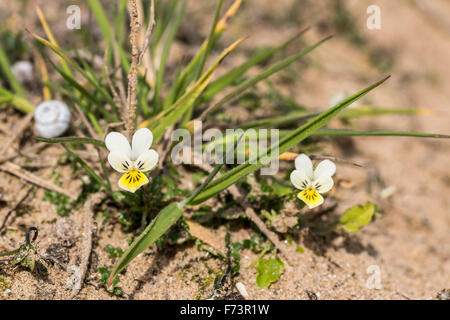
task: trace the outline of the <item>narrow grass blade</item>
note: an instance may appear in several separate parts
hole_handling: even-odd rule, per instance
[[[178,1],[163,2],[159,1],[155,1],[155,20],[159,22],[155,24],[154,29],[152,33],[152,37],[150,40],[152,49],[156,49],[157,48],[163,36],[165,31],[167,30],[168,26],[172,20],[178,4]]]
[[[31,113],[34,112],[35,108],[34,107],[29,101],[24,98],[13,93],[1,87],[0,88],[0,105],[3,104],[9,104],[15,106],[17,109],[27,113]]]
[[[118,114],[118,110],[112,98],[108,93],[99,83],[97,79],[93,78],[74,61],[60,48],[51,43],[47,40],[41,37],[27,29],[28,32],[37,40],[45,46],[49,48],[68,63],[68,64],[74,68],[89,82],[90,82],[115,110]]]
[[[356,118],[366,116],[373,116],[394,115],[419,115],[427,113],[422,109],[398,108],[379,108],[368,106],[360,106],[358,107],[354,107],[346,110],[339,116],[341,119],[345,119]]]
[[[36,137],[34,138],[38,141],[49,143],[70,143],[85,144],[89,144],[100,147],[106,148],[106,147],[103,141],[97,140],[92,138],[84,137],[70,136],[68,137],[52,138],[48,138]]]
[[[218,164],[199,187],[193,191],[191,195],[182,202],[174,202],[165,207],[147,227],[143,232],[130,246],[121,257],[111,272],[108,282],[108,286],[109,286],[118,273],[139,254],[146,249],[167,231],[183,214],[183,208],[187,205],[199,194],[207,187],[222,167],[224,164]],[[242,136],[237,139],[237,145],[242,137]],[[228,151],[232,152],[233,150]]]
[[[199,119],[203,120],[208,113],[218,108],[224,104],[229,102],[239,97],[242,93],[262,80],[266,79],[273,74],[285,68],[295,61],[299,59],[315,49],[321,45],[328,40],[332,38],[332,36],[329,36],[309,47],[297,54],[289,57],[280,61],[269,67],[260,73],[248,79],[241,84],[236,87],[232,91],[219,101],[203,112]]]
[[[42,26],[50,42],[51,43],[57,47],[59,47],[59,45],[51,30],[39,5],[37,1],[35,1],[35,9]],[[67,74],[71,75],[71,71],[68,65],[65,60],[60,57],[59,58],[60,62],[64,70]]]
[[[222,60],[236,48],[244,39],[243,38],[235,42],[223,51],[219,58],[215,62],[193,86],[193,87],[180,98],[171,106],[157,116],[142,123],[139,127],[149,127],[151,128],[156,142],[162,136],[166,129],[178,121],[183,114],[184,114],[200,95],[203,92],[207,85],[211,80]]]
[[[266,50],[251,58],[247,61],[241,65],[231,70],[220,77],[216,80],[211,83],[205,91],[201,99],[202,102],[211,100],[216,94],[220,92],[225,88],[232,84],[247,72],[251,68],[257,65],[269,60],[274,55],[278,52],[284,49],[294,41],[305,32],[310,28],[308,27],[300,32],[277,47]]]
[[[204,41],[202,45],[195,55],[183,71],[178,79],[175,83],[175,99],[182,95],[186,89],[195,78],[196,72],[198,68],[201,61],[201,58],[207,47],[208,42]],[[212,42],[216,42],[219,38],[222,32],[226,29],[229,19],[233,17],[236,13],[242,2],[242,0],[235,0],[233,4],[229,8],[221,19],[217,24],[215,28]]]
[[[203,71],[204,66],[207,58],[213,46],[215,41],[214,36],[215,31],[219,18],[220,12],[221,12],[224,0],[218,0],[218,2],[210,33],[208,37],[207,42],[206,48],[202,54],[200,59],[199,66],[196,79],[199,79]]]
[[[155,89],[154,98],[153,100],[157,110],[159,110],[160,102],[160,95],[162,87],[165,68],[172,44],[179,27],[185,8],[186,4],[186,0],[183,0],[181,7],[178,12],[177,15],[169,29],[167,38],[164,44],[159,68],[158,69],[156,77]]]
[[[84,168],[90,176],[106,189],[109,190],[108,187],[108,186],[101,177],[97,175],[93,169],[83,160],[77,155],[72,151],[64,145],[63,145],[67,152]]]
[[[263,128],[278,127],[284,125],[295,123],[302,120],[306,120],[321,114],[316,112],[302,111],[295,111],[289,113],[285,115],[265,118],[244,124],[241,126],[243,129],[254,128]]]
[[[87,116],[96,130],[99,135],[99,136],[103,136],[103,131],[100,126],[95,116],[91,111],[89,101],[87,101],[83,99],[75,92],[73,92],[59,85],[56,85],[50,82],[46,83],[45,84],[49,86],[54,90],[61,93],[64,96],[66,96],[80,107],[80,108]],[[85,103],[86,101],[86,105],[85,107]]]
[[[311,135],[318,136],[397,136],[408,137],[431,138],[441,138],[446,139],[450,138],[450,135],[437,134],[427,133],[411,132],[393,131],[363,131],[340,129],[319,129]]]
[[[115,37],[116,35],[117,42],[120,46],[124,43],[126,36],[126,16],[127,0],[119,0],[117,4],[117,11],[113,17],[114,23]]]
[[[263,166],[260,161],[264,156],[271,160],[278,156],[282,153],[290,149],[325,125],[343,109],[369,92],[380,85],[389,78],[389,76],[355,94],[311,120],[282,139],[274,147],[273,145],[269,147],[265,154],[260,154],[254,159],[250,159],[234,168],[212,182],[208,188],[197,196],[192,202],[192,204],[197,204],[202,202],[218,193],[245,176]]]
[[[110,286],[112,281],[118,274],[121,271],[136,257],[145,250],[168,230],[183,214],[183,210],[179,207],[179,203],[173,202],[160,211],[158,215],[154,219],[122,255],[117,263],[112,270],[108,282],[108,286]]]
[[[108,171],[104,160],[102,156],[101,155],[100,149],[97,148],[97,153],[99,161],[101,164],[102,171],[106,181],[107,185],[106,187],[109,192],[112,192],[111,182],[110,181]]]
[[[66,73],[60,68],[52,63],[53,66],[58,73],[69,83],[71,87],[75,88],[83,97],[95,104],[102,113],[107,118],[112,122],[119,122],[118,118],[107,110],[105,109],[104,105],[105,104],[100,101],[76,81],[71,75]]]
[[[370,107],[356,107],[344,110],[336,117],[340,119],[346,119],[357,118],[367,116],[401,115],[420,115],[425,113],[426,111],[422,109],[394,108],[380,108]],[[303,120],[309,119],[318,115],[320,113],[305,111],[294,111],[285,115],[265,118],[241,125],[242,128],[268,128],[278,126],[291,124]]]
[[[128,72],[129,68],[129,64],[122,46],[117,45],[115,37],[114,29],[110,25],[109,19],[106,14],[105,10],[101,4],[99,0],[89,0],[87,1],[96,19],[100,29],[101,33],[108,43],[111,50],[108,52],[110,53],[114,52],[113,48],[117,48],[118,53],[121,64],[125,72]],[[119,3],[119,15],[121,14],[125,17],[126,2],[123,1]],[[107,64],[110,60],[110,54],[107,58]],[[119,30],[119,34],[120,32],[123,30]],[[119,21],[124,21],[123,19]],[[120,26],[123,27],[123,25]]]
[[[87,0],[87,2],[93,13],[96,19],[103,36],[112,47],[113,44],[113,33],[110,26],[108,17],[107,17],[104,9],[98,0]]]
[[[5,53],[1,47],[0,48],[0,68],[6,79],[10,85],[15,94],[21,97],[25,97],[24,92],[21,86],[12,72],[10,67],[11,65]]]
[[[44,100],[51,100],[51,92],[49,87],[47,83],[49,80],[47,67],[43,58],[39,50],[35,50],[35,58],[40,72],[41,78],[43,85],[43,96]]]

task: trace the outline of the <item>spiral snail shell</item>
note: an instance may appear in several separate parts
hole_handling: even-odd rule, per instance
[[[42,137],[47,138],[53,138],[57,137],[61,135],[69,128],[70,124],[71,114],[66,104],[60,101],[54,100],[51,100],[40,103],[37,107],[34,116],[35,121],[36,125],[36,130],[38,134]]]
[[[25,61],[19,61],[13,64],[11,68],[11,70],[14,75],[17,79],[19,83],[23,85],[27,83],[32,82],[33,78],[33,66],[31,62],[27,61],[23,60]]]

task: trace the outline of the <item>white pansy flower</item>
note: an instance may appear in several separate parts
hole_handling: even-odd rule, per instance
[[[148,128],[141,128],[133,134],[131,146],[127,139],[123,134],[116,132],[112,132],[107,135],[105,139],[105,145],[110,152],[108,156],[108,160],[113,169],[124,174],[119,181],[118,186],[123,189],[134,193],[138,189],[149,182],[148,178],[144,173],[154,168],[158,162],[159,156],[155,150],[149,149],[153,141],[153,134]]]
[[[300,154],[295,160],[295,170],[291,173],[290,178],[293,185],[302,191],[298,194],[299,199],[305,202],[307,206],[311,209],[320,205],[325,201],[321,195],[322,194],[327,192],[332,188],[334,183],[332,177],[335,174],[336,168],[335,164],[329,160],[324,160],[319,163],[315,169],[313,168],[313,164],[308,156],[304,154]]]

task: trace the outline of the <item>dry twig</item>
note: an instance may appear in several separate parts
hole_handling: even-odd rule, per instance
[[[6,162],[0,166],[0,170],[7,172],[14,175],[27,181],[43,188],[63,194],[68,196],[70,199],[75,200],[78,196],[43,179],[27,171],[22,169],[14,163],[10,162]]]
[[[13,142],[19,137],[20,137],[25,130],[31,122],[31,121],[33,117],[33,113],[29,113],[25,118],[21,119],[21,120],[11,136],[4,142],[1,149],[0,150],[0,154],[5,154]]]
[[[85,279],[92,250],[92,243],[94,224],[94,208],[103,198],[105,194],[98,192],[90,196],[85,203],[83,209],[84,220],[83,227],[83,244],[82,246],[83,250],[81,256],[81,262],[79,275],[76,279],[76,281],[69,299],[73,299],[79,292]]]
[[[128,0],[128,9],[130,17],[130,29],[131,27],[130,37],[132,60],[128,76],[127,101],[127,105],[126,116],[125,125],[127,134],[130,140],[135,128],[137,97],[138,71],[144,53],[148,46],[148,37],[150,36],[154,22],[154,4],[152,0],[151,5],[151,17],[144,41],[140,49],[138,46],[140,25],[138,10],[136,0]]]
[[[86,127],[89,132],[93,138],[98,139],[99,139],[99,137],[98,135],[80,108],[77,103],[74,103],[75,108],[81,120]]]
[[[32,186],[26,193],[17,203],[13,208],[8,211],[4,218],[1,226],[0,227],[0,234],[5,227],[8,219],[11,214],[18,209],[21,205],[28,197],[33,190],[34,188],[34,186]]]
[[[188,224],[190,234],[196,238],[207,244],[219,252],[223,254],[226,252],[225,248],[223,244],[213,232],[199,224],[189,219],[186,219],[186,223]]]

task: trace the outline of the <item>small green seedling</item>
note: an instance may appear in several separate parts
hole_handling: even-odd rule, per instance
[[[277,257],[269,259],[260,259],[256,268],[258,272],[256,279],[256,283],[258,287],[262,289],[270,286],[270,284],[277,281],[281,275],[281,274],[284,269],[284,263]]]
[[[111,288],[108,292],[114,295],[119,297],[123,295],[123,289],[120,287],[116,286],[120,281],[119,277],[117,275],[111,283]],[[107,287],[107,282],[110,275],[110,271],[107,269],[103,267],[99,267],[98,270],[101,276],[100,282],[103,286]]]
[[[362,206],[358,205],[346,210],[344,214],[339,221],[339,227],[343,229],[346,233],[352,233],[357,232],[359,228],[371,222],[373,216],[376,211],[376,206],[368,201],[366,204]]]
[[[113,247],[113,246],[108,244],[105,248],[109,255],[110,260],[111,259],[114,259],[121,256],[123,254],[123,250],[119,247]]]

